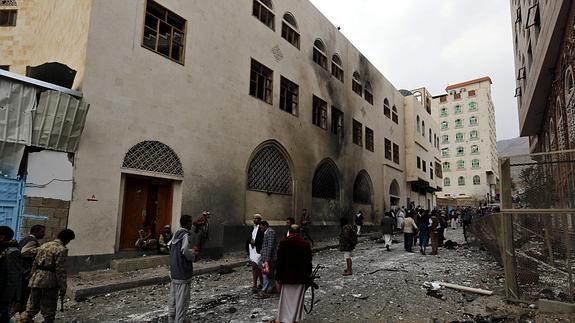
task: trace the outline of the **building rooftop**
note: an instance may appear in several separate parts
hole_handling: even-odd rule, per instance
[[[446,89],[446,91],[466,86],[473,84],[480,83],[482,82],[489,81],[491,85],[492,83],[492,81],[490,77],[486,76],[487,77],[484,77],[467,81],[451,85],[449,85]]]

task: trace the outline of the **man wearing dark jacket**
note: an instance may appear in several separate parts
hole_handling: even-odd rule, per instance
[[[309,281],[312,270],[312,253],[310,245],[304,238],[299,235],[300,230],[299,226],[294,224],[289,229],[289,235],[279,243],[277,254],[276,272],[277,280],[281,287],[279,305],[278,320],[275,322],[299,322],[303,320],[304,308],[304,297],[306,285]]]
[[[169,301],[169,322],[174,322],[181,323],[186,321],[186,316],[190,300],[190,288],[193,271],[193,264],[196,251],[192,250],[192,245],[190,239],[190,231],[192,227],[192,217],[189,215],[182,215],[180,219],[181,228],[175,233],[172,239],[168,244],[170,251],[170,275],[171,279]]]
[[[24,270],[22,282],[22,292],[19,307],[20,305],[19,311],[21,312],[25,311],[27,302],[31,291],[30,287],[28,286],[31,275],[31,269],[35,258],[38,252],[40,245],[39,240],[43,239],[45,235],[45,226],[41,225],[33,225],[30,230],[30,234],[19,242],[18,247],[22,256],[23,266],[24,264]]]
[[[386,212],[384,217],[383,218],[381,223],[384,243],[387,250],[387,251],[391,251],[390,248],[392,242],[392,238],[394,227],[394,220],[391,212]]]
[[[346,261],[346,268],[343,273],[344,276],[352,275],[352,252],[355,248],[358,242],[356,229],[354,225],[348,224],[348,219],[343,216],[340,220],[341,230],[339,238],[339,250],[344,252],[344,257]]]
[[[18,250],[16,241],[12,240],[15,232],[9,227],[5,226],[0,226],[0,322],[9,322],[12,315],[11,310],[13,305],[17,303],[20,299],[22,274],[23,270],[22,262],[19,250]]]

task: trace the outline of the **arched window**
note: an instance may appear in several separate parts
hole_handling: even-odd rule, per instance
[[[473,116],[471,116],[469,120],[470,122],[470,126],[474,126],[478,124],[478,122],[477,117]]]
[[[422,126],[421,133],[424,138],[425,136],[425,121],[422,120]]]
[[[389,195],[393,197],[400,197],[400,188],[398,182],[395,180],[393,180],[390,186],[389,191]]]
[[[481,180],[480,176],[476,175],[473,178],[473,184],[475,185],[479,185],[481,184]]]
[[[458,114],[462,113],[462,109],[461,105],[456,105],[454,109],[454,113],[457,114]]]
[[[446,172],[450,171],[450,163],[448,162],[444,162],[443,165],[443,171]]]
[[[362,90],[363,92],[361,78],[360,74],[357,71],[353,73],[352,86],[352,90],[357,94],[361,96],[362,96]]]
[[[445,148],[441,149],[441,151],[442,157],[446,158],[449,157],[449,148]]]
[[[458,160],[457,163],[457,169],[460,170],[465,169],[465,161],[461,160]]]
[[[417,127],[417,133],[420,133],[421,131],[420,118],[418,115],[416,119]]]
[[[174,175],[179,177],[183,177],[183,170],[181,162],[177,154],[168,146],[158,141],[143,141],[130,148],[126,154],[123,161],[122,168],[131,169],[155,173],[161,174]]]
[[[366,101],[372,105],[373,105],[373,92],[371,84],[368,80],[365,85],[364,92],[364,97]]]
[[[477,111],[477,103],[475,102],[470,102],[469,105],[469,111]]]
[[[462,119],[456,119],[455,122],[455,128],[461,128],[463,127],[463,123]]]
[[[447,108],[444,107],[440,109],[440,116],[442,117],[446,117],[448,115]]]
[[[447,121],[442,121],[441,124],[441,129],[443,130],[447,130],[449,127],[449,125]]]
[[[477,145],[472,145],[471,148],[471,154],[479,154],[479,146]]]
[[[384,101],[384,115],[389,118],[391,118],[391,112],[389,102],[387,98],[385,98]]]
[[[568,106],[575,89],[575,83],[573,71],[572,66],[569,66],[566,71],[565,74],[565,105]]]
[[[353,196],[353,202],[360,204],[371,204],[371,185],[369,177],[365,171],[361,171],[357,176],[354,183]]]
[[[392,121],[397,124],[398,124],[398,111],[395,105],[392,108]]]
[[[327,54],[326,47],[322,40],[320,39],[316,39],[314,43],[313,50],[313,61],[323,68],[327,70]]]
[[[473,159],[472,162],[472,169],[479,169],[480,167],[480,161],[477,159]]]
[[[282,26],[281,36],[285,39],[295,47],[299,49],[300,47],[300,35],[298,31],[298,25],[296,19],[291,13],[287,13],[283,15]]]
[[[458,185],[460,186],[464,186],[465,184],[465,178],[462,176],[461,175],[458,179]]]
[[[343,66],[342,62],[340,58],[336,53],[332,57],[332,70],[331,72],[334,77],[342,82],[344,82],[344,73]]]
[[[275,31],[275,16],[273,12],[273,5],[271,0],[253,0],[253,15],[259,20],[271,29]]]
[[[460,132],[459,132],[457,133],[456,134],[456,142],[462,142],[464,139],[464,134]]]
[[[478,133],[478,131],[476,130],[472,130],[470,133],[470,139],[473,140],[477,140],[479,138]]]
[[[450,178],[446,177],[445,179],[444,177],[444,186],[450,186]]]
[[[317,198],[335,200],[339,200],[339,196],[340,188],[338,178],[338,170],[333,161],[329,160],[325,162],[323,162],[319,165],[314,174],[312,185],[312,197]]]
[[[463,156],[465,153],[464,147],[457,147],[456,152],[457,152],[457,156]]]
[[[255,154],[250,162],[248,169],[248,190],[272,193],[291,195],[292,191],[292,178],[290,168],[285,156],[276,146],[271,144],[263,147]]]

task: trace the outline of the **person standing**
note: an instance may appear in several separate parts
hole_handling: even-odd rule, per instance
[[[360,210],[355,216],[355,224],[357,228],[357,235],[360,235],[361,233],[361,227],[363,226],[364,218],[362,211]]]
[[[290,235],[289,228],[293,225],[295,224],[295,218],[291,217],[287,217],[289,218],[286,218],[286,237],[288,237]]]
[[[400,210],[399,210],[396,218],[397,222],[396,227],[399,231],[403,226],[403,223],[405,219],[406,212],[404,207],[402,206]]]
[[[203,211],[201,216],[193,222],[194,231],[193,232],[193,240],[192,244],[197,253],[196,262],[201,256],[201,252],[203,248],[209,237],[209,218],[211,214],[209,211]]]
[[[394,221],[391,215],[391,212],[386,212],[383,218],[381,223],[383,236],[384,244],[385,247],[387,251],[391,251],[390,247],[392,243],[392,239],[393,231]]]
[[[182,215],[180,218],[180,224],[181,228],[174,234],[173,238],[169,241],[168,245],[170,252],[170,291],[168,303],[168,322],[182,323],[187,321],[186,316],[190,301],[190,293],[191,281],[193,274],[193,264],[195,256],[197,252],[192,246],[190,239],[190,231],[192,227],[192,217],[189,215]]]
[[[419,239],[420,251],[422,255],[426,255],[426,249],[429,243],[429,212],[427,211],[426,210],[422,216],[418,218],[418,231]]]
[[[431,238],[432,254],[433,255],[437,255],[438,253],[438,248],[440,240],[441,230],[441,222],[440,222],[438,217],[437,212],[433,211],[432,214],[431,219],[431,223],[429,229]]]
[[[352,266],[352,253],[356,246],[358,241],[356,228],[352,224],[348,224],[348,219],[345,217],[341,217],[340,222],[341,230],[339,238],[339,247],[340,251],[344,252],[344,257],[346,261],[346,268],[343,273],[344,276],[353,275]]]
[[[473,218],[474,214],[473,210],[471,208],[466,210],[465,210],[463,214],[463,231],[465,242],[469,241],[468,240],[468,235],[469,227]]]
[[[271,296],[275,288],[275,273],[274,275],[277,253],[278,242],[276,233],[269,225],[268,221],[261,221],[260,228],[264,233],[263,243],[261,251],[261,258],[263,278],[263,284],[262,291],[257,295],[264,298]]]
[[[22,291],[19,306],[19,311],[20,313],[24,312],[27,304],[31,289],[28,285],[31,275],[31,271],[34,260],[38,252],[40,245],[39,240],[43,239],[45,235],[45,226],[41,225],[33,225],[30,230],[30,234],[19,242],[18,247],[22,256],[23,267],[24,269],[22,283]]]
[[[278,283],[280,287],[278,318],[275,322],[301,322],[304,318],[304,298],[306,287],[312,272],[312,251],[309,243],[299,235],[300,230],[299,226],[294,224],[288,230],[289,235],[279,243],[277,254],[277,259],[276,274]]]
[[[158,241],[159,249],[159,253],[162,254],[169,254],[169,249],[168,245],[169,241],[173,238],[173,236],[170,225],[165,225],[163,229],[163,231],[160,235]]]
[[[19,245],[13,240],[14,232],[9,226],[0,226],[0,323],[9,322],[13,314],[12,310],[13,306],[19,302],[21,298],[21,292],[22,276],[24,269],[20,252],[17,247]]]
[[[259,228],[262,218],[260,214],[255,214],[253,217],[253,227],[251,232],[246,242],[246,249],[252,269],[252,275],[253,281],[252,292],[256,294],[262,285],[259,285],[258,284],[258,278],[260,283],[263,284],[263,279],[261,270],[260,265],[261,251],[263,243],[264,233]]]
[[[312,221],[311,216],[307,211],[308,210],[304,208],[303,210],[302,208],[302,214],[300,220],[300,226],[301,236],[305,239],[310,242],[313,247],[314,242],[309,233],[309,229],[311,225]]]
[[[402,223],[402,227],[404,235],[404,250],[411,253],[414,240],[414,236],[417,230],[417,226],[411,215],[412,214],[408,214],[406,220]]]
[[[20,322],[25,323],[32,322],[37,313],[41,312],[45,322],[48,323],[54,322],[57,308],[58,297],[62,298],[66,295],[67,283],[66,261],[68,253],[67,244],[75,239],[75,232],[69,229],[64,229],[58,233],[57,239],[46,243],[39,247],[37,255],[33,263],[29,285],[31,289],[30,295],[25,312],[21,316]]]

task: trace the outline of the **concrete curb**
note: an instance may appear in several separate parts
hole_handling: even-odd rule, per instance
[[[69,291],[70,298],[76,301],[81,301],[87,298],[106,294],[123,290],[159,284],[164,284],[170,282],[169,274],[162,274],[158,276],[138,279],[138,277],[128,281],[121,281],[95,286],[85,287],[79,286],[75,288],[71,288]],[[241,261],[233,262],[230,263],[209,265],[202,268],[195,269],[193,275],[196,276],[219,272],[220,267],[235,268],[247,265],[246,259]],[[320,247],[313,248],[313,253],[338,248],[340,244],[333,244]],[[369,239],[369,234],[366,235],[359,238],[358,243]]]

